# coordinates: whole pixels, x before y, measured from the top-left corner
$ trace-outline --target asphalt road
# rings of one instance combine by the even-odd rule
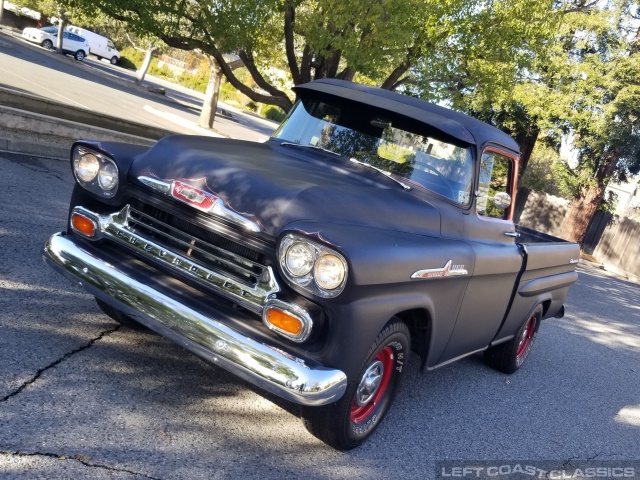
[[[195,126],[200,112],[198,106],[202,104],[203,95],[158,79],[149,78],[145,85],[165,88],[170,99],[144,91],[126,80],[133,81],[135,73],[90,57],[83,62],[76,62],[69,56],[61,59],[55,54],[40,47],[2,33],[0,37],[0,85],[20,90],[86,109],[187,134],[205,134],[204,130]],[[228,115],[218,114],[214,123],[214,130],[228,137],[259,141],[266,140],[276,128],[277,124],[250,114],[244,113],[222,104]]]
[[[395,406],[373,437],[363,447],[347,453],[336,452],[308,434],[297,417],[297,407],[262,395],[237,378],[202,361],[159,336],[127,330],[100,313],[91,297],[42,264],[41,247],[50,234],[63,229],[72,182],[67,162],[4,154],[0,161],[0,477],[23,479],[42,478],[177,479],[254,478],[258,479],[433,478],[435,460],[558,460],[640,460],[640,287],[580,264],[580,278],[569,294],[565,319],[545,321],[527,365],[510,377],[488,369],[477,355],[431,373],[420,373],[413,361]]]

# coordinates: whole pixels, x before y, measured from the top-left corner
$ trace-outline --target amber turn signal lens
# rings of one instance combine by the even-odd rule
[[[290,314],[278,309],[272,308],[267,311],[266,316],[267,322],[277,328],[294,336],[296,336],[300,334],[303,328],[303,324],[301,320]]]
[[[74,230],[88,237],[94,237],[96,229],[96,225],[94,221],[76,213],[71,215],[71,223]]]

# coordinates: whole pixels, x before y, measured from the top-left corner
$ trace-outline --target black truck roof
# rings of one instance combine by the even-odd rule
[[[518,144],[508,135],[502,131],[486,123],[462,113],[412,97],[387,90],[338,79],[321,79],[294,87],[295,93],[315,92],[329,95],[394,112],[427,124],[436,129],[461,141],[479,146],[488,142],[493,142],[519,153]]]

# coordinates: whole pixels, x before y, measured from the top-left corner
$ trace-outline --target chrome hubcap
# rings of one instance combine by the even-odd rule
[[[356,392],[356,401],[359,406],[364,406],[368,404],[374,396],[380,386],[384,372],[384,366],[382,362],[377,360],[371,364],[364,373]]]

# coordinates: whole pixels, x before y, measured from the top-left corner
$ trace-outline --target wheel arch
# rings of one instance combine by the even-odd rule
[[[397,313],[394,317],[398,318],[406,324],[411,335],[411,350],[419,354],[421,361],[421,369],[424,369],[430,348],[430,342],[432,335],[432,315],[427,308],[414,308]]]

